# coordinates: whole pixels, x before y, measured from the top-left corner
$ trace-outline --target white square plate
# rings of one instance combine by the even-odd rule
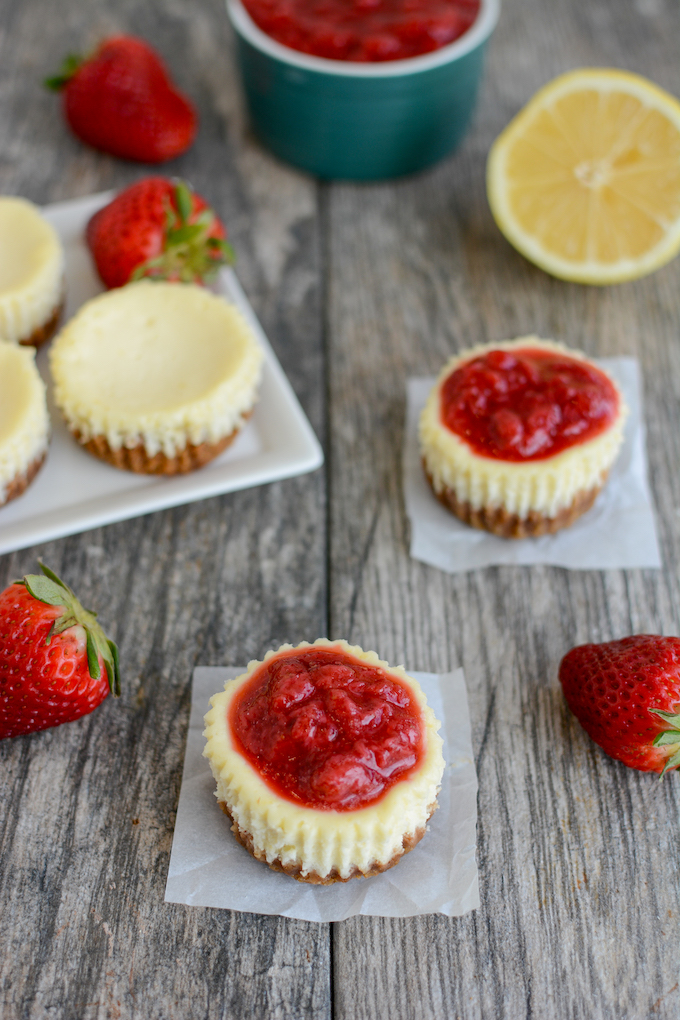
[[[6,552],[158,510],[312,471],[324,463],[321,447],[232,270],[222,272],[215,289],[238,306],[248,320],[266,356],[259,399],[251,419],[230,448],[204,468],[188,474],[166,478],[129,473],[112,467],[85,452],[72,438],[52,399],[46,349],[38,353],[38,366],[48,385],[48,397],[53,433],[46,462],[24,495],[0,509],[0,554]],[[70,318],[84,302],[103,290],[84,240],[84,229],[92,213],[112,199],[112,192],[46,206],[42,211],[58,232],[65,247],[67,303],[63,322]]]

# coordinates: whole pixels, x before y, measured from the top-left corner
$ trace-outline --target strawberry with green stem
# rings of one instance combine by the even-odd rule
[[[120,675],[117,646],[105,634],[93,611],[84,609],[72,590],[49,568],[40,562],[42,574],[29,574],[0,593],[0,738],[25,734],[75,720],[95,709],[110,692],[115,696],[120,695]]]
[[[654,635],[634,635],[616,641],[578,646],[565,655],[560,664],[559,677],[567,703],[587,733],[607,754],[632,768],[663,774],[680,766],[680,638]]]
[[[108,288],[118,287],[143,277],[184,282],[207,283],[213,279],[221,267],[234,262],[233,250],[227,240],[224,226],[203,198],[192,190],[186,182],[159,177],[143,178],[120,193],[109,203],[93,215],[88,224],[86,237],[101,279]]]
[[[134,36],[119,35],[104,40],[94,53],[87,57],[72,55],[66,57],[58,74],[44,81],[46,87],[62,93],[64,113],[73,133],[88,145],[118,157],[148,163],[159,163],[180,155],[193,143],[197,126],[197,115],[191,103],[174,85],[160,57],[148,43]]]

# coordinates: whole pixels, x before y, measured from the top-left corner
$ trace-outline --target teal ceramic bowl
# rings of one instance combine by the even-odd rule
[[[280,158],[321,178],[371,180],[398,176],[422,170],[451,152],[462,139],[473,112],[482,70],[485,46],[499,16],[499,0],[482,0],[479,15],[469,30],[456,41],[434,52],[408,59],[368,64],[313,57],[280,44],[260,30],[247,13],[240,0],[227,0],[227,9],[236,34],[239,61],[252,127],[259,140]]]

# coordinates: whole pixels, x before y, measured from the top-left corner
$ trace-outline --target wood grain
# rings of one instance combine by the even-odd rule
[[[484,197],[484,164],[490,142],[537,87],[558,72],[582,65],[630,67],[680,95],[680,14],[675,0],[505,1],[475,122],[460,152],[425,175],[381,185],[320,185],[271,159],[248,135],[221,0],[173,0],[144,6],[131,0],[0,1],[0,190],[46,202],[125,185],[151,170],[87,150],[69,135],[41,81],[65,53],[120,30],[152,39],[201,111],[197,145],[162,171],[187,177],[224,218],[239,255],[238,274],[318,434],[328,443],[327,468],[313,475],[140,518],[0,558],[0,586],[32,569],[39,555],[71,583],[118,639],[124,665],[124,695],[78,723],[0,744],[4,792],[0,807],[0,1008],[2,1020],[138,1018],[337,1018],[341,1020],[543,1020],[671,1020],[680,1012],[678,925],[679,796],[675,774],[662,783],[607,760],[567,714],[556,680],[557,663],[572,644],[640,631],[680,634],[680,428],[680,260],[639,282],[595,290],[550,279],[515,253],[494,227]],[[482,907],[464,918],[350,919],[333,927],[162,902],[180,781],[193,665],[242,664],[284,640],[312,639],[327,632],[375,648],[386,658],[425,671],[465,666],[480,784],[478,846]],[[467,345],[532,331],[576,345],[593,355],[635,354],[643,370],[650,469],[664,559],[663,571],[572,572],[544,567],[505,567],[449,576],[410,559],[400,483],[406,377],[435,372],[448,354]]]
[[[489,55],[487,76],[474,129],[459,153],[426,175],[384,186],[335,185],[324,190],[329,247],[330,511],[330,635],[346,637],[418,670],[447,670],[462,664],[468,684],[480,782],[478,844],[482,907],[466,918],[351,919],[333,929],[335,1016],[344,1020],[384,1018],[620,1018],[677,1017],[680,1006],[678,979],[678,784],[635,773],[609,760],[590,742],[566,710],[555,676],[560,658],[574,643],[612,638],[636,631],[680,633],[677,557],[678,503],[677,475],[680,264],[676,261],[646,280],[601,290],[553,281],[514,252],[494,227],[484,196],[484,163],[491,140],[535,90],[554,74],[578,65],[616,65],[638,70],[679,94],[678,10],[668,4],[545,4],[507,1]],[[665,571],[570,572],[548,567],[502,567],[451,577],[411,560],[400,486],[406,376],[435,373],[449,354],[471,344],[530,333],[561,339],[594,355],[624,353],[639,356],[644,377],[651,474],[663,545]]]
[[[4,1018],[117,1018],[328,1017],[330,1012],[330,949],[328,928],[292,920],[164,904],[163,898],[183,761],[193,667],[197,664],[242,664],[284,640],[298,641],[325,631],[325,527],[323,474],[317,474],[148,516],[1,558],[0,585],[35,568],[38,555],[65,577],[100,616],[120,645],[124,680],[123,696],[75,725],[0,743],[3,790],[0,820],[0,1014]],[[64,54],[118,30],[150,38],[168,60],[177,79],[199,106],[202,126],[194,149],[161,171],[186,176],[223,217],[239,255],[238,274],[315,428],[323,431],[319,232],[315,184],[270,160],[244,136],[224,8],[217,0],[189,4],[81,3],[70,0],[55,4],[1,2],[0,123],[4,143],[0,165],[0,190],[44,202],[122,186],[156,169],[122,162],[86,149],[70,136],[60,116],[58,100],[38,84]]]

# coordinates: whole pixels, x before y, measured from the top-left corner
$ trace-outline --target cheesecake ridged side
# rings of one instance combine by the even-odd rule
[[[303,880],[323,881],[334,872],[340,880],[378,870],[390,864],[407,849],[409,840],[424,831],[439,789],[444,765],[439,725],[419,685],[400,667],[390,667],[373,652],[366,652],[345,642],[320,639],[313,646],[337,648],[372,666],[384,669],[407,686],[422,713],[426,754],[416,772],[396,784],[375,804],[353,811],[328,811],[302,806],[278,794],[262,778],[236,747],[228,723],[229,707],[241,688],[262,662],[249,662],[248,671],[225,685],[225,690],[212,697],[210,709],[205,718],[206,755],[217,784],[216,797],[226,808],[240,832],[251,835],[254,855],[295,874]],[[275,652],[269,652],[263,661],[294,647],[286,644]],[[307,642],[297,648],[311,647]]]

